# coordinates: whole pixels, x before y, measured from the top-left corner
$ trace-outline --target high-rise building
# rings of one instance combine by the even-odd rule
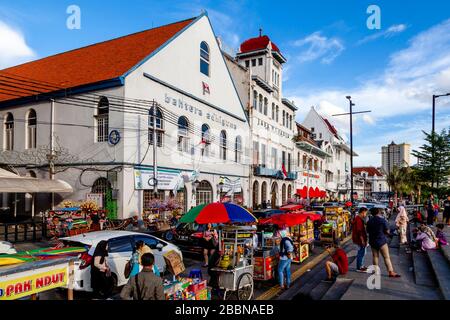
[[[390,173],[394,167],[401,167],[406,166],[410,164],[410,144],[405,143],[397,144],[392,141],[388,146],[382,146],[381,154],[382,156],[382,168],[386,173]]]

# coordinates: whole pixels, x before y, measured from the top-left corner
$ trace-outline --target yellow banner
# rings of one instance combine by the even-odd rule
[[[37,293],[64,286],[68,283],[68,271],[67,267],[57,269],[46,272],[33,274],[32,275],[13,279],[5,281],[0,281],[0,300],[13,300],[25,297]]]

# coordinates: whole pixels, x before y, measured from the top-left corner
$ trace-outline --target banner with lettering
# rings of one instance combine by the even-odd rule
[[[31,270],[28,275],[25,275],[29,272],[23,272],[24,276],[20,276],[16,278],[4,277],[5,279],[0,278],[0,300],[14,300],[52,289],[66,286],[68,282],[68,268],[65,266],[45,272],[41,272],[33,273]]]

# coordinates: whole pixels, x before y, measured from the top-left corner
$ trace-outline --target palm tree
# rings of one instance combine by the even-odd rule
[[[396,166],[394,166],[387,176],[387,182],[391,189],[394,193],[394,206],[397,206],[398,199],[398,195],[402,193],[402,190],[404,182],[404,178],[405,178],[401,169],[403,169]]]

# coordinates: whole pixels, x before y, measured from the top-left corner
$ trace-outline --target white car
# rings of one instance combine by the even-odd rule
[[[125,265],[131,258],[136,241],[143,240],[152,250],[155,257],[155,263],[162,274],[166,269],[166,264],[163,255],[167,252],[173,250],[179,254],[182,259],[182,253],[178,247],[154,236],[142,233],[125,231],[97,231],[59,239],[65,244],[72,246],[85,246],[89,248],[88,252],[81,254],[75,264],[75,279],[74,290],[79,291],[92,291],[90,283],[90,272],[93,254],[98,243],[103,240],[108,241],[108,253],[107,262],[110,267],[116,286],[120,287],[126,284],[128,280],[124,275]]]
[[[3,254],[16,254],[17,252],[15,248],[14,249],[14,245],[8,242],[4,241],[0,241],[0,255]]]

